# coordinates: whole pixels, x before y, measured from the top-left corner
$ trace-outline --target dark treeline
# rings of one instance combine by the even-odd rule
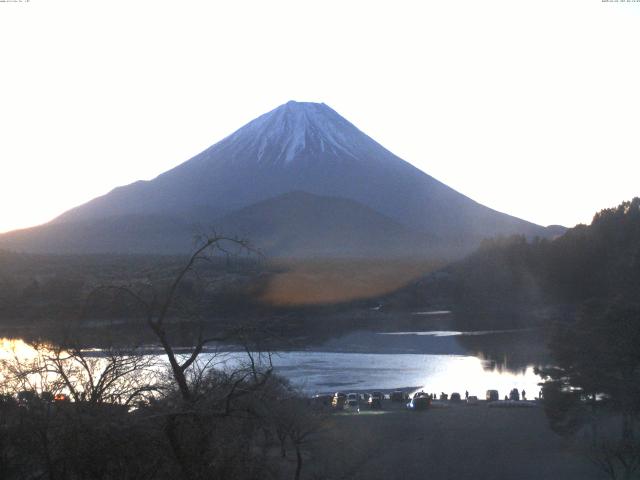
[[[490,306],[497,309],[501,305],[513,305],[578,304],[590,299],[634,294],[640,282],[640,199],[636,198],[615,208],[603,210],[595,215],[590,226],[579,225],[554,240],[535,240],[529,243],[522,237],[490,241],[486,242],[481,249],[453,270],[459,280],[454,296],[455,303],[466,306]]]
[[[219,236],[206,239],[179,268],[170,268],[161,279],[102,285],[92,290],[87,297],[86,308],[103,311],[104,304],[125,305],[126,310],[160,347],[162,356],[150,355],[131,338],[126,348],[116,345],[105,347],[96,355],[84,338],[79,338],[73,321],[62,329],[56,342],[33,341],[30,352],[17,352],[0,360],[0,478],[17,480],[39,478],[56,479],[184,479],[233,478],[242,479],[300,477],[305,455],[305,444],[320,426],[320,416],[301,395],[273,373],[271,357],[261,346],[269,332],[248,323],[217,331],[214,336],[206,329],[199,302],[211,298],[203,294],[211,283],[210,267],[218,271],[216,252],[221,248]],[[228,354],[204,351],[207,345],[218,340],[242,345],[244,353]],[[174,318],[189,320],[188,341],[176,334]],[[242,248],[246,244],[233,240]]]
[[[527,240],[523,235],[485,240],[478,250],[463,260],[423,279],[389,298],[389,305],[397,307],[445,307],[454,309],[461,328],[481,329],[498,328],[518,328],[544,325],[547,320],[572,316],[578,307],[586,301],[597,299],[606,300],[621,296],[632,298],[637,295],[640,279],[640,199],[636,198],[617,207],[603,210],[595,215],[591,225],[578,225],[554,240],[541,239]]]
[[[39,369],[32,363],[3,363],[4,378],[0,398],[0,478],[11,480],[45,478],[50,480],[119,479],[135,480],[228,478],[243,479],[274,478],[299,478],[303,463],[302,452],[309,437],[320,429],[321,416],[310,407],[307,401],[271,372],[269,365],[255,366],[248,359],[231,370],[223,371],[206,367],[206,362],[199,362],[188,373],[189,399],[184,399],[177,386],[159,365],[146,365],[143,357],[113,352],[100,363],[78,351],[70,352],[47,347],[39,352]],[[48,389],[42,392],[22,380],[27,371],[32,381]],[[66,378],[52,377],[54,372],[70,374]],[[48,370],[48,382],[45,378],[45,365]]]
[[[104,292],[100,295],[90,295],[99,287],[109,285],[127,286],[138,290],[166,285],[185,261],[186,256],[134,255],[37,255],[0,251],[0,336],[58,341],[61,325],[74,327],[75,334],[85,339],[88,346],[101,347],[115,341],[130,342],[133,337],[140,343],[154,341],[146,328],[139,329],[140,311],[132,300],[115,292]],[[193,320],[204,321],[203,325],[211,334],[246,321],[267,325],[275,334],[273,348],[286,349],[300,344],[319,343],[331,336],[359,328],[409,328],[391,314],[384,316],[371,311],[378,303],[378,299],[366,297],[331,303],[281,304],[269,300],[265,295],[276,276],[285,274],[296,267],[295,263],[277,261],[241,251],[241,255],[215,256],[198,265],[197,274],[184,279],[177,293],[181,300],[170,313],[173,317],[167,329],[172,331],[182,345],[188,346],[193,336]],[[359,266],[365,270],[370,264],[360,261]]]
[[[185,256],[103,255],[34,255],[0,251],[0,327],[40,327],[46,323],[64,322],[90,315],[86,320],[123,320],[135,318],[138,313],[125,302],[101,301],[96,299],[87,311],[87,298],[92,291],[103,285],[133,285],[145,283],[159,284],[168,282],[185,261]],[[205,294],[207,304],[202,306],[214,314],[224,314],[230,312],[242,312],[259,308],[260,293],[274,269],[257,257],[244,257],[214,257],[198,267],[198,272],[204,281],[188,278],[181,287],[181,292],[185,297]]]
[[[486,241],[480,249],[468,258],[423,281],[422,299],[439,298],[452,303],[462,328],[504,328],[539,327],[546,335],[551,356],[548,366],[539,370],[545,381],[543,391],[545,406],[552,429],[573,439],[577,446],[612,479],[639,478],[640,465],[640,197],[597,213],[589,226],[579,225],[554,240],[527,241],[523,236]]]
[[[578,228],[557,241],[565,258],[556,257],[556,262],[565,267],[557,272],[559,293],[577,306],[573,313],[557,319],[549,325],[550,348],[553,355],[553,364],[540,372],[547,381],[544,385],[545,407],[553,429],[578,441],[578,446],[611,479],[631,479],[640,476],[640,199],[636,198],[630,202],[625,202],[616,208],[604,210],[596,215],[591,226]]]

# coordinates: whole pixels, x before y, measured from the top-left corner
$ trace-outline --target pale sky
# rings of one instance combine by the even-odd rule
[[[119,185],[153,177],[193,156],[259,115],[289,100],[325,102],[391,151],[450,186],[487,206],[544,225],[589,222],[594,212],[640,194],[640,2],[586,0],[326,1],[88,1],[24,0],[20,3],[0,1],[0,231],[38,224]]]

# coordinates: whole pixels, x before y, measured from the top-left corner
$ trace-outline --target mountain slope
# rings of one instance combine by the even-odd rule
[[[432,239],[436,237],[463,252],[475,247],[481,239],[488,236],[518,234],[546,236],[548,232],[542,227],[485,207],[455,191],[391,153],[324,104],[289,102],[259,117],[193,158],[150,181],[141,181],[122,187],[67,212],[51,222],[51,232],[63,231],[66,227],[86,232],[72,240],[82,250],[93,249],[90,236],[111,235],[113,248],[127,248],[127,242],[134,244],[136,250],[146,242],[143,238],[132,239],[137,230],[152,231],[174,225],[166,231],[165,244],[149,244],[150,252],[165,252],[182,243],[185,235],[176,233],[176,228],[194,224],[213,225],[237,210],[292,192],[305,192],[321,197],[332,197],[353,201],[380,214],[380,218],[395,222],[411,232],[418,232]],[[118,228],[104,229],[104,223],[125,222],[127,235],[122,236]],[[268,204],[257,209],[265,219],[278,214],[267,210]],[[23,247],[27,248],[30,231],[22,231]],[[303,202],[313,217],[313,202]],[[273,230],[270,241],[275,245],[278,233]],[[341,231],[336,231],[332,241],[337,242]],[[0,237],[0,247],[6,243],[6,237]],[[41,247],[46,248],[47,242],[43,240]],[[85,248],[81,248],[85,237]]]
[[[132,215],[51,224],[9,233],[0,239],[0,247],[42,253],[160,253],[188,252],[193,246],[194,234],[207,233],[214,229],[216,233],[250,240],[253,245],[271,257],[323,257],[340,258],[387,257],[407,257],[422,256],[426,250],[446,250],[437,239],[408,229],[400,224],[352,200],[318,196],[302,192],[291,192],[235,211],[215,220],[212,225],[196,224],[177,217],[149,215]]]
[[[187,253],[192,248],[195,231],[195,226],[181,218],[171,216],[131,214],[126,215],[61,223],[53,222],[39,226],[15,231],[0,235],[0,249],[32,253],[73,254],[115,253],[132,254],[145,254],[149,253],[162,254]]]
[[[410,230],[398,223],[354,201],[332,197],[323,197],[303,192],[292,192],[237,210],[215,222],[223,232],[250,239],[270,255],[293,257],[347,257],[351,258],[370,257],[407,257],[423,255],[429,249],[441,248],[438,240]]]

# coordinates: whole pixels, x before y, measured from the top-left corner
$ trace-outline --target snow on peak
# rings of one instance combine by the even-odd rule
[[[258,162],[282,163],[289,164],[304,152],[324,156],[348,156],[358,159],[355,147],[363,134],[354,126],[329,107],[323,103],[289,101],[249,123],[229,137],[230,142],[239,143],[239,147],[246,151],[247,147],[255,150]]]

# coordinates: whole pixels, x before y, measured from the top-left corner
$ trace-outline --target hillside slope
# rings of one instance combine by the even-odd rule
[[[542,227],[488,208],[455,191],[391,153],[324,104],[289,102],[259,117],[193,158],[149,181],[141,181],[121,187],[61,215],[45,228],[31,229],[0,236],[0,249],[7,245],[23,250],[56,251],[55,246],[64,244],[64,249],[82,251],[145,251],[149,253],[177,252],[191,235],[193,225],[218,225],[221,221],[238,227],[237,235],[246,233],[241,220],[229,220],[227,216],[243,208],[255,206],[253,213],[242,213],[259,223],[271,246],[281,255],[302,253],[296,247],[289,251],[284,247],[292,233],[291,226],[281,220],[271,221],[281,214],[271,208],[287,208],[278,203],[260,203],[293,192],[305,192],[317,196],[311,198],[330,197],[353,201],[370,211],[357,221],[354,210],[347,206],[342,221],[334,222],[335,232],[323,232],[325,240],[335,243],[311,242],[320,249],[315,252],[369,250],[369,229],[381,232],[400,230],[386,224],[390,220],[411,232],[398,239],[398,248],[388,242],[388,251],[403,249],[408,237],[418,233],[430,239],[437,238],[463,254],[476,247],[483,238],[498,235],[523,234],[529,236],[548,236],[550,232]],[[299,219],[311,218],[324,208],[308,199],[300,204],[296,214]],[[353,243],[347,248],[342,245],[347,217]],[[280,239],[276,224],[285,228]],[[268,222],[274,227],[267,235],[265,227]],[[428,248],[436,246],[430,241],[425,244]],[[300,210],[303,206],[309,210],[305,214]],[[304,228],[314,227],[311,221]],[[364,229],[356,233],[356,226]]]

